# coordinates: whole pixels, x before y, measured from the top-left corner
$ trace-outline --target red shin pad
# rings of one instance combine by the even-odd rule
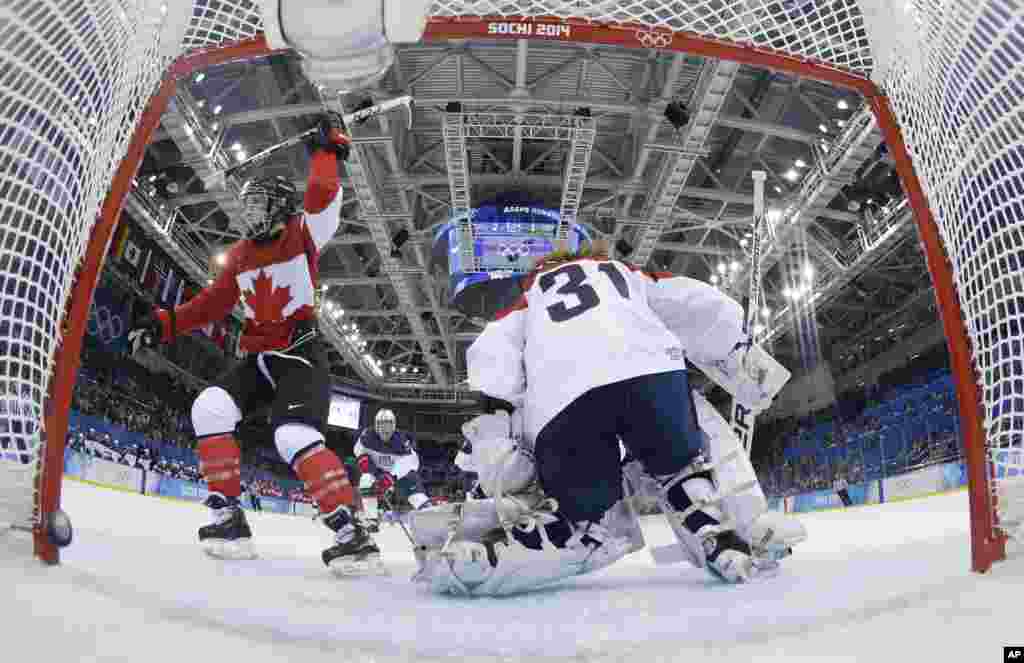
[[[226,497],[238,497],[241,492],[240,469],[240,450],[233,434],[226,433],[219,435],[206,437],[198,441],[197,451],[200,461],[200,471],[207,483],[210,491],[222,494]]]
[[[297,475],[304,483],[306,493],[315,500],[322,514],[330,514],[341,505],[352,506],[354,498],[354,492],[345,469],[334,452],[319,444],[295,459],[293,466]]]

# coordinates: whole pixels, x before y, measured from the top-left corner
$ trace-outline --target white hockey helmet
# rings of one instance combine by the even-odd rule
[[[396,418],[394,412],[388,409],[383,409],[376,414],[374,422],[374,431],[383,439],[389,439],[396,430]]]

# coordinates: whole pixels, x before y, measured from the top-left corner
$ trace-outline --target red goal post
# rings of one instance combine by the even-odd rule
[[[1005,232],[990,223],[988,238],[970,234],[970,222],[994,213],[962,208],[958,196],[1012,188],[1023,167],[1012,145],[1024,142],[1020,127],[993,119],[994,131],[979,124],[993,113],[993,92],[1010,87],[1024,57],[1008,58],[996,49],[1011,49],[1024,18],[1004,0],[950,1],[942,16],[914,15],[913,31],[881,35],[889,0],[836,0],[824,4],[798,0],[687,0],[436,0],[424,39],[537,39],[683,52],[768,68],[856,90],[867,100],[892,154],[913,210],[933,281],[952,360],[970,479],[972,568],[982,572],[1005,555],[995,465],[1021,465],[998,454],[1020,450],[1021,415],[1002,405],[1014,376],[1005,374],[1011,361],[987,325],[1019,323],[1012,294],[1024,293],[1024,286],[1002,284],[977,261],[1006,259]],[[0,399],[6,404],[11,433],[0,433],[0,518],[34,529],[37,557],[55,564],[59,555],[45,534],[46,516],[58,509],[68,415],[92,295],[122,207],[149,140],[180,78],[211,65],[267,54],[258,6],[246,0],[142,0],[129,8],[121,3],[66,0],[15,0],[0,41],[0,181],[0,290],[18,292],[29,310],[0,316],[8,324],[0,370]],[[22,237],[50,236],[56,247],[42,265],[49,276],[38,283],[26,281],[40,248]],[[976,163],[995,173],[979,192],[964,168]],[[1024,249],[1024,213],[1011,227],[1013,244]],[[11,416],[14,394],[27,399],[20,418]],[[995,168],[981,150],[1005,155],[1006,162]],[[1017,98],[1005,111],[1019,117],[1024,102]],[[977,107],[964,102],[964,88],[977,95]],[[1011,31],[991,26],[993,18],[1009,23]],[[949,160],[967,160],[951,175]],[[952,126],[965,126],[964,135],[949,135]],[[991,77],[980,69],[986,63],[998,70]],[[35,342],[23,343],[14,326]],[[946,151],[932,141],[955,146]]]

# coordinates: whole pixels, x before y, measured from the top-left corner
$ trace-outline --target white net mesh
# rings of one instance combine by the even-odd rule
[[[36,522],[34,480],[42,454],[41,419],[56,350],[61,341],[63,316],[89,233],[137,122],[171,57],[183,47],[161,43],[163,27],[175,8],[194,16],[184,44],[190,48],[254,36],[260,27],[259,15],[249,2],[198,1],[185,3],[48,0],[13,0],[0,9],[0,295],[0,523],[30,525]]]
[[[512,0],[437,0],[430,9],[434,17],[549,17],[593,25],[614,24],[630,30],[679,32],[770,51],[877,80],[890,96],[950,255],[982,386],[988,441],[1004,520],[1021,520],[1011,500],[1021,473],[1024,426],[1024,188],[1024,102],[1024,10],[1018,0]],[[91,226],[136,122],[171,56],[186,50],[240,40],[255,35],[261,27],[259,12],[246,0],[8,0],[0,14],[0,249],[0,517],[32,520],[32,478],[39,455],[39,421],[68,296]],[[167,18],[182,20],[189,17],[181,44],[160,44],[160,33]]]
[[[883,83],[896,113],[949,256],[972,345],[974,363],[982,393],[987,444],[992,462],[991,488],[998,496],[998,516],[1010,532],[1024,520],[1024,362],[1024,6],[1018,1],[911,3],[900,18],[904,28],[912,26],[917,36],[912,51],[898,54]]]

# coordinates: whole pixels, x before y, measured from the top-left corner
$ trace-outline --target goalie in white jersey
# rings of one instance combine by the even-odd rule
[[[468,351],[469,380],[473,388],[522,408],[523,438],[533,440],[538,478],[545,495],[557,501],[557,511],[543,526],[513,530],[518,543],[497,541],[486,546],[490,569],[470,569],[465,574],[478,578],[521,571],[502,570],[503,554],[517,570],[530,565],[521,555],[523,548],[540,550],[549,544],[561,551],[562,578],[602,567],[623,556],[628,546],[609,533],[604,516],[623,496],[619,439],[659,484],[662,507],[679,539],[712,574],[727,582],[743,582],[752,575],[751,548],[717,507],[717,492],[702,457],[702,436],[698,427],[685,364],[686,358],[705,363],[725,360],[748,351],[751,345],[743,329],[743,311],[736,301],[701,281],[665,273],[648,273],[608,257],[606,245],[595,243],[592,255],[553,254],[544,259],[523,281],[523,295],[489,324]],[[759,411],[771,401],[755,384],[744,383],[736,397]],[[558,571],[550,573],[545,581],[557,579]]]

